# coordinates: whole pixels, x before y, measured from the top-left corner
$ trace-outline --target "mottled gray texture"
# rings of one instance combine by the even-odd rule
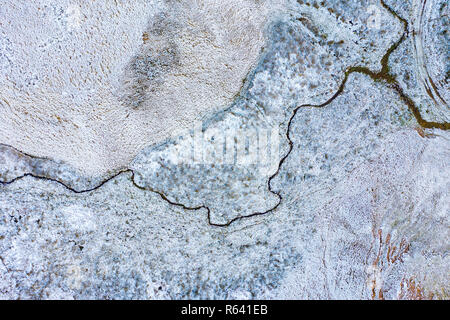
[[[446,122],[450,121],[449,95],[450,89],[448,80],[450,67],[448,34],[449,24],[448,12],[449,12],[448,2],[444,0],[427,1],[423,0],[411,0],[407,1],[387,1],[407,20],[409,36],[393,54],[391,62],[392,70],[397,77],[405,92],[414,100],[424,119],[431,121]]]
[[[101,176],[82,175],[68,164],[49,159],[34,158],[7,146],[0,147],[0,299],[118,299],[217,298],[386,299],[449,298],[449,246],[449,134],[446,130],[422,128],[393,80],[390,84],[381,61],[403,34],[403,23],[377,1],[331,1],[324,7],[317,1],[299,1],[271,24],[266,33],[267,46],[233,102],[221,111],[206,115],[202,123],[192,123],[192,130],[181,131],[166,141],[145,147],[123,171],[113,171]],[[425,119],[444,123],[446,111],[419,94],[421,84],[413,74],[415,60],[409,33],[389,57],[389,67],[402,89],[416,104]],[[137,76],[133,85],[148,86],[159,79],[178,60],[166,52],[148,52],[143,45],[127,70]],[[246,133],[269,131],[279,142],[279,149],[258,155],[259,163],[239,164],[239,151],[247,153],[253,138],[244,143]],[[375,2],[382,16],[380,29],[367,28],[367,7]],[[207,135],[202,141],[206,158],[195,163],[195,133]],[[217,142],[224,133],[231,138],[231,163],[217,157],[230,145],[225,141]],[[409,3],[397,4],[387,1],[399,15],[408,19]],[[141,109],[140,100],[126,93],[123,100],[128,107]],[[155,57],[163,67],[155,69],[145,61]],[[158,21],[147,26],[148,33],[158,34]],[[347,73],[348,67],[367,67],[363,71]],[[436,111],[430,119],[423,112],[427,108]],[[258,146],[265,141],[259,136]]]

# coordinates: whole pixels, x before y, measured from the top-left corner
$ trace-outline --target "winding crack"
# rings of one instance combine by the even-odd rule
[[[172,201],[163,193],[153,189],[140,186],[135,180],[135,172],[131,169],[122,170],[102,182],[98,185],[92,188],[84,190],[77,190],[56,179],[52,178],[35,175],[31,173],[27,173],[23,175],[6,182],[0,181],[0,184],[8,185],[26,177],[32,177],[36,179],[51,181],[61,185],[72,192],[79,194],[90,192],[100,188],[113,179],[125,173],[131,173],[131,180],[134,186],[139,189],[145,191],[149,191],[159,195],[162,199],[171,205],[176,206],[189,211],[195,211],[203,209],[207,211],[208,225],[216,227],[227,227],[237,221],[257,216],[265,215],[274,211],[279,207],[283,199],[280,191],[276,191],[272,189],[271,182],[279,173],[283,164],[289,156],[293,149],[294,145],[290,135],[291,125],[299,109],[308,107],[315,108],[322,108],[333,102],[344,90],[350,74],[355,73],[365,74],[375,81],[380,82],[385,82],[388,86],[396,91],[402,100],[413,114],[419,125],[424,128],[437,128],[443,130],[450,130],[450,123],[446,122],[442,123],[426,121],[422,117],[419,110],[411,98],[406,95],[395,77],[390,73],[389,64],[389,59],[391,55],[408,36],[408,21],[400,16],[382,0],[380,0],[382,6],[394,16],[401,21],[404,26],[404,31],[400,39],[390,47],[380,61],[382,66],[380,72],[373,72],[368,67],[356,66],[347,68],[343,81],[335,94],[324,103],[317,105],[306,104],[298,106],[294,109],[288,123],[286,135],[289,147],[287,152],[280,160],[276,172],[269,177],[267,184],[269,192],[270,192],[278,197],[278,202],[274,207],[262,212],[256,212],[249,215],[235,217],[226,223],[220,224],[211,222],[211,211],[209,207],[204,205],[194,207],[190,207],[183,204]]]

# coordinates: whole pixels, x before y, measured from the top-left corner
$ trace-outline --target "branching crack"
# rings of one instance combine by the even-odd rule
[[[426,121],[422,117],[419,110],[411,98],[406,95],[395,77],[390,73],[389,66],[389,59],[391,55],[408,36],[408,24],[407,20],[401,17],[382,0],[380,0],[382,6],[394,16],[401,21],[404,26],[404,30],[401,38],[390,47],[382,58],[381,63],[382,68],[379,72],[375,72],[366,67],[358,66],[349,67],[345,72],[344,78],[340,86],[334,95],[324,103],[317,105],[306,104],[298,106],[294,109],[288,123],[286,134],[289,147],[287,152],[280,160],[276,172],[269,177],[267,184],[269,192],[277,196],[278,200],[277,204],[268,210],[261,212],[257,212],[247,215],[235,217],[226,223],[222,224],[213,223],[211,220],[211,211],[209,207],[204,205],[193,207],[188,206],[184,204],[175,202],[171,200],[162,192],[146,187],[140,186],[135,180],[135,172],[130,169],[120,171],[102,182],[98,185],[92,188],[84,190],[77,190],[56,179],[52,178],[35,175],[31,173],[27,173],[23,175],[6,182],[0,182],[0,184],[7,185],[15,182],[26,177],[30,177],[54,182],[63,186],[72,192],[79,194],[94,191],[120,175],[127,173],[131,173],[131,181],[136,188],[158,194],[162,199],[171,205],[176,206],[189,211],[195,211],[203,209],[207,211],[208,224],[215,227],[227,227],[237,221],[252,217],[264,215],[275,211],[280,205],[283,199],[280,191],[276,191],[272,189],[271,182],[279,173],[283,164],[289,156],[293,149],[293,142],[290,137],[291,125],[298,111],[302,108],[321,108],[326,106],[333,102],[344,90],[350,74],[355,73],[365,74],[375,81],[385,83],[396,92],[407,106],[414,116],[419,125],[424,128],[437,128],[443,130],[450,130],[450,123],[446,122],[442,123]]]

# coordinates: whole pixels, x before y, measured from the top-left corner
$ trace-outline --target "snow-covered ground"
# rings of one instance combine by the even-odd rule
[[[113,1],[5,1],[0,10],[0,299],[153,299],[158,298],[399,299],[448,298],[450,172],[449,107],[435,97],[448,95],[443,67],[442,31],[448,23],[445,0],[429,1],[421,12],[422,1],[296,1],[211,0],[111,2]],[[426,33],[418,40],[414,29]]]

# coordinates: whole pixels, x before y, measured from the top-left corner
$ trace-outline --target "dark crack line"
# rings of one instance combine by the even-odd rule
[[[133,172],[131,169],[126,169],[128,170],[124,170],[120,171],[107,179],[102,181],[101,183],[94,187],[88,189],[78,190],[72,187],[57,179],[45,176],[42,176],[36,175],[32,173],[26,173],[13,179],[9,181],[3,182],[5,181],[0,181],[0,184],[7,185],[13,184],[17,181],[27,177],[31,177],[35,179],[42,180],[44,180],[54,182],[62,186],[73,193],[80,194],[86,193],[97,190],[107,183],[120,175],[124,173]]]
[[[131,177],[130,179],[133,185],[137,188],[144,191],[149,191],[159,195],[162,199],[171,205],[176,206],[188,211],[195,211],[203,209],[207,210],[208,224],[217,227],[226,227],[230,225],[234,222],[243,219],[266,214],[276,209],[281,203],[282,197],[278,193],[272,192],[278,195],[279,201],[275,207],[263,212],[257,212],[250,215],[243,216],[239,216],[231,220],[224,224],[219,224],[211,222],[211,212],[210,208],[204,205],[193,207],[188,206],[184,204],[172,201],[163,193],[157,190],[148,187],[144,187],[138,184],[135,179],[135,172],[131,169],[126,169],[119,172],[105,180],[101,183],[93,188],[78,190],[57,179],[44,176],[41,176],[30,173],[26,173],[9,181],[0,181],[0,184],[5,185],[10,185],[27,177],[30,177],[35,179],[53,182],[62,186],[66,189],[76,194],[82,194],[94,191],[100,188],[110,181],[123,174],[130,173]],[[269,178],[272,179],[278,174],[279,168],[276,173]],[[283,158],[287,158],[287,154],[286,156]],[[270,181],[269,183],[269,189],[270,187]]]
[[[382,81],[386,83],[397,92],[402,100],[408,107],[415,117],[418,124],[424,128],[436,128],[446,130],[450,130],[450,124],[446,123],[430,122],[423,119],[419,110],[412,100],[407,96],[394,76],[389,73],[389,59],[392,54],[408,36],[408,24],[407,20],[401,17],[382,0],[380,0],[382,6],[394,16],[402,22],[404,26],[404,31],[401,38],[391,46],[381,60],[382,69],[378,72],[373,72],[369,68],[360,66],[350,67],[345,71],[344,78],[336,93],[324,103],[317,105],[306,104],[298,106],[294,109],[287,126],[286,137],[289,145],[287,153],[281,159],[278,165],[276,172],[269,177],[267,184],[269,192],[277,196],[278,200],[277,204],[273,207],[263,212],[257,212],[247,215],[236,217],[223,224],[213,223],[211,220],[211,209],[207,206],[203,205],[192,207],[171,200],[163,193],[157,190],[151,188],[140,186],[135,180],[135,172],[131,169],[122,170],[102,182],[98,185],[92,188],[84,190],[77,190],[56,179],[27,173],[23,175],[6,182],[0,181],[0,184],[8,185],[26,177],[31,177],[38,179],[51,181],[61,185],[72,192],[79,194],[85,193],[97,190],[110,181],[122,174],[131,173],[131,180],[134,186],[139,189],[145,191],[149,191],[157,194],[165,201],[171,205],[176,206],[188,211],[197,211],[203,209],[207,211],[208,224],[215,227],[227,227],[237,221],[257,216],[265,215],[274,211],[280,206],[283,199],[280,191],[276,191],[272,189],[271,181],[279,174],[282,166],[293,150],[294,145],[290,135],[292,123],[298,111],[302,108],[310,107],[313,108],[321,108],[326,106],[333,102],[344,90],[350,74],[355,73],[359,73],[367,75],[374,81]]]

